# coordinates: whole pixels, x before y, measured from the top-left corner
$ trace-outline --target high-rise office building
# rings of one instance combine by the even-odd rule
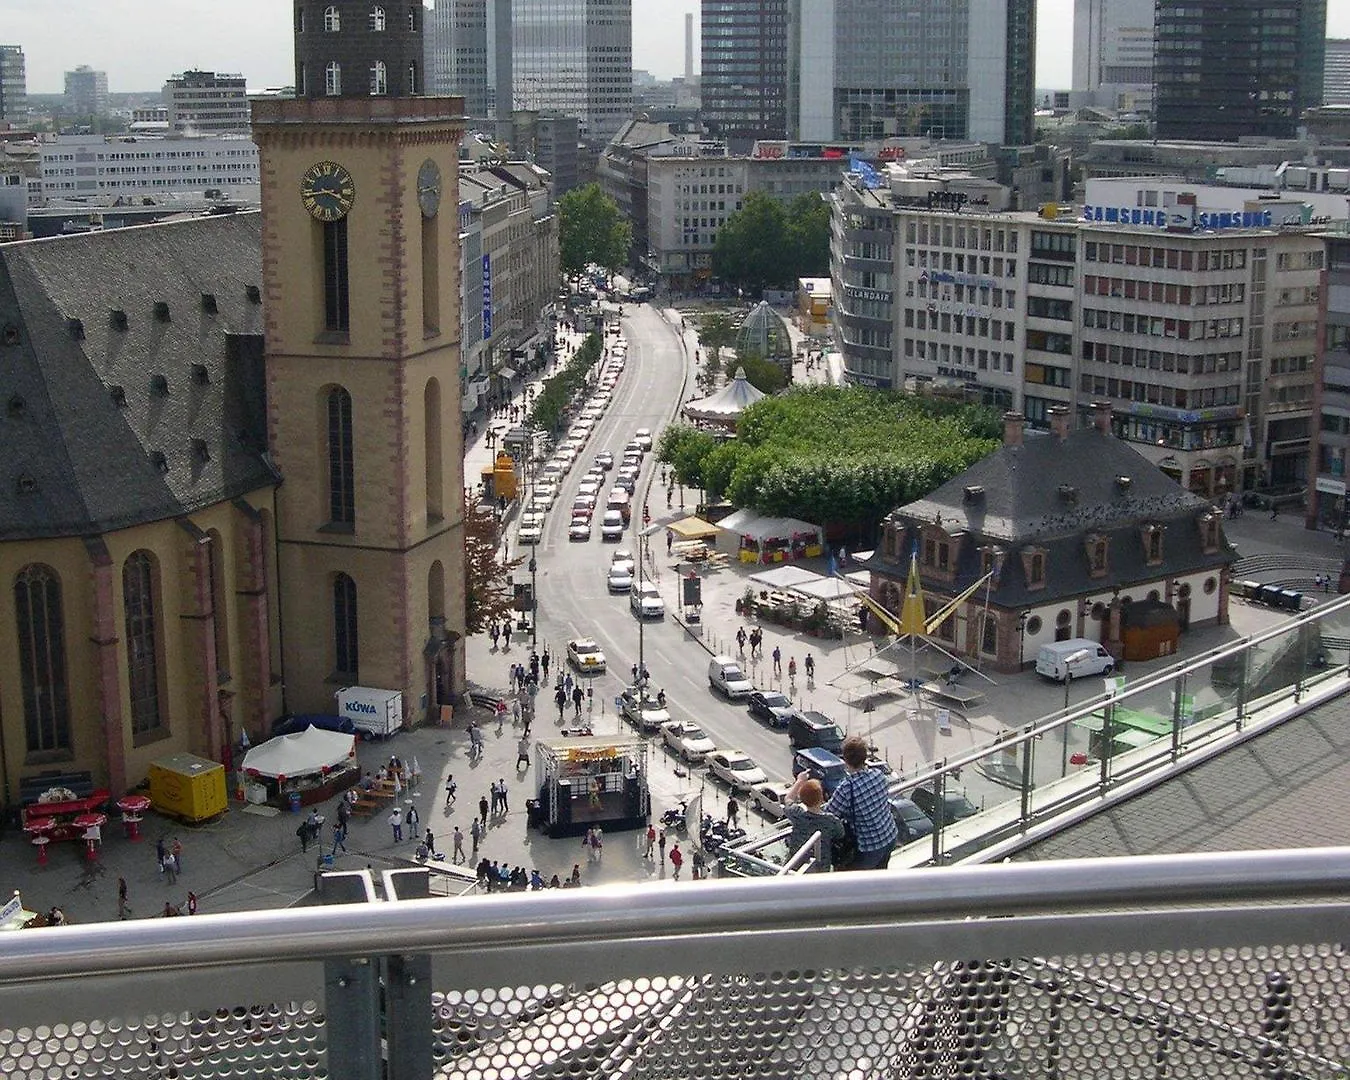
[[[788,124],[790,136],[798,139],[855,141],[892,136],[967,138],[1004,145],[1030,144],[1034,131],[1035,0],[953,0],[939,5],[927,0],[790,0],[788,55]]]
[[[1323,87],[1323,105],[1350,105],[1350,39],[1340,38],[1327,38],[1325,44],[1325,53]]]
[[[701,59],[701,118],[711,134],[726,141],[734,152],[742,152],[756,139],[782,139],[787,137],[788,6],[785,0],[702,0]]]
[[[1075,0],[1073,21],[1072,88],[1071,102],[1074,107],[1090,106],[1131,111],[1149,112],[1152,106],[1155,0]]]
[[[250,127],[250,112],[244,75],[198,71],[194,70],[172,76],[164,85],[163,96],[167,106],[170,130],[182,134],[247,132]]]
[[[513,0],[511,15],[511,55],[514,108],[578,117],[583,138],[608,139],[631,117],[633,108],[632,69],[632,0],[568,0],[566,4],[551,0]]]
[[[1155,107],[1156,135],[1161,139],[1235,140],[1243,136],[1293,137],[1303,110],[1320,104],[1322,98],[1327,0],[1188,0],[1183,4],[1159,4],[1156,10]]]
[[[65,74],[64,106],[67,112],[78,117],[85,117],[105,114],[108,110],[108,84],[106,72],[93,70],[88,65],[81,65]]]
[[[511,0],[434,0],[434,6],[426,8],[424,42],[424,63],[428,93],[440,96],[452,95],[464,97],[466,115],[475,119],[509,117],[511,109]]]
[[[24,128],[27,124],[26,64],[22,47],[15,45],[0,45],[0,120],[14,128]]]

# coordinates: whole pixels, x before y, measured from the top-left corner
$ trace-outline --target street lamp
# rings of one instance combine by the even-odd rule
[[[638,679],[639,685],[645,671],[645,615],[642,605],[643,587],[645,583],[645,559],[649,538],[665,526],[660,523],[648,525],[638,533],[638,594],[639,602],[637,612],[639,619],[639,648]],[[639,686],[639,701],[644,696]]]
[[[537,562],[532,548],[528,567],[531,577],[531,643],[533,652],[537,645],[537,613],[538,609],[537,592],[537,580],[536,576]]]
[[[1072,672],[1072,665],[1093,655],[1093,649],[1080,649],[1064,657],[1065,671],[1064,683],[1065,687],[1064,711],[1067,715],[1069,708],[1070,689],[1073,677]],[[1069,725],[1066,721],[1062,726],[1062,777],[1067,776]]]

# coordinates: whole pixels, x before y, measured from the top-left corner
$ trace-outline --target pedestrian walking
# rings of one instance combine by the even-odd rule
[[[812,655],[808,653],[804,658],[804,668],[808,684],[814,680],[815,663]]]
[[[489,793],[489,811],[491,815],[495,816],[499,808],[499,793],[496,781],[490,781]]]
[[[487,795],[483,795],[479,801],[479,819],[484,827],[486,827],[486,822],[491,806]]]
[[[466,862],[466,858],[463,845],[464,839],[464,834],[457,824],[454,828],[452,838],[453,843],[452,856],[452,862],[456,864],[462,864]]]
[[[333,842],[332,853],[335,857],[339,848],[346,854],[347,850],[345,843],[347,832],[347,826],[340,822],[334,825],[333,834]]]
[[[349,823],[350,817],[350,805],[345,797],[340,799],[335,813],[337,824],[345,829]]]
[[[494,621],[491,625],[489,633],[492,643],[493,651],[498,648],[500,636],[500,629],[498,624]]]
[[[555,693],[554,697],[558,712],[558,719],[560,723],[563,719],[567,700],[567,694],[560,684]]]
[[[795,657],[790,657],[788,667],[789,682],[795,682],[797,671],[797,665]]]
[[[656,841],[656,831],[654,825],[650,824],[649,825],[645,835],[645,847],[643,855],[643,859],[651,859]]]
[[[475,858],[478,856],[479,846],[484,833],[484,827],[480,819],[474,818],[471,823],[470,832],[472,847],[472,854]]]
[[[570,697],[572,693],[574,685],[574,681],[570,672],[570,671],[564,676],[563,686],[565,693]]]
[[[187,915],[192,916],[196,914],[198,909],[198,898],[194,891],[188,891],[186,901]]]
[[[119,876],[118,881],[118,916],[119,920],[124,920],[130,917],[130,909],[128,899],[128,887],[125,878]]]
[[[734,796],[728,798],[727,811],[727,821],[732,828],[736,827],[740,808],[738,802]]]
[[[404,825],[408,828],[408,833],[410,838],[414,837],[417,833],[420,822],[420,816],[416,808],[410,801],[407,805],[404,818]]]
[[[528,769],[529,765],[529,756],[530,742],[527,729],[526,734],[521,737],[518,742],[518,750],[516,763],[518,770],[522,765]]]
[[[170,843],[170,852],[173,863],[174,873],[179,875],[182,871],[182,856],[183,846],[178,838],[174,837]]]
[[[663,828],[659,833],[658,841],[659,855],[661,863],[664,864],[666,852],[666,841],[667,839],[666,832]]]
[[[580,718],[581,714],[581,706],[585,695],[580,685],[576,685],[572,692],[572,698],[575,710],[574,714],[576,718]]]
[[[498,786],[499,788],[499,803],[500,811],[504,814],[509,813],[508,796],[508,791],[506,782],[504,778],[499,778]]]
[[[541,660],[541,666],[543,677],[547,681],[551,661],[550,652],[547,645],[545,645]]]
[[[171,852],[165,854],[161,866],[162,871],[168,879],[169,884],[175,884],[177,879],[177,866],[174,860]]]
[[[694,880],[700,880],[706,877],[706,862],[701,850],[695,847],[691,861],[692,867],[691,873]]]
[[[502,634],[504,642],[504,650],[509,652],[512,631],[509,619],[504,625]]]
[[[445,804],[448,808],[453,805],[457,796],[457,784],[452,773],[447,778],[445,789],[446,791],[446,798]]]
[[[673,533],[668,530],[667,533],[667,547],[668,555],[671,554],[673,547]]]
[[[683,863],[683,854],[679,846],[678,840],[673,845],[671,850],[670,857],[671,864],[673,868],[672,877],[677,880]]]
[[[403,838],[402,828],[403,824],[403,813],[399,808],[395,807],[391,812],[388,819],[388,823],[392,830],[394,843],[401,842]]]
[[[436,851],[434,837],[432,829],[428,827],[425,832],[423,843],[427,850],[429,858],[436,858]]]
[[[743,626],[738,629],[736,636],[736,640],[738,644],[738,650],[740,655],[744,655],[747,636],[746,632]]]
[[[776,645],[772,653],[773,670],[775,677],[781,677],[782,672],[781,663],[781,649]]]

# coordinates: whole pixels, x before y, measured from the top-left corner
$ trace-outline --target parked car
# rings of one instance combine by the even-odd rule
[[[568,661],[580,672],[588,674],[603,673],[606,669],[606,657],[597,643],[590,639],[581,638],[570,640],[566,646]]]
[[[1038,674],[1058,682],[1100,674],[1109,676],[1115,667],[1114,657],[1100,644],[1085,638],[1074,638],[1044,645],[1038,650],[1035,668]]]
[[[712,658],[708,668],[708,676],[710,687],[732,699],[747,697],[754,689],[753,685],[743,673],[737,661],[730,656],[720,655]]]
[[[796,715],[797,711],[788,696],[776,691],[765,690],[752,692],[747,699],[750,714],[760,720],[775,728],[787,727],[792,716]]]
[[[820,781],[827,797],[832,794],[844,778],[846,771],[842,759],[832,752],[816,747],[811,747],[796,752],[793,757],[792,770],[794,778],[805,770],[814,778]]]
[[[653,445],[653,438],[651,430],[644,427],[636,430],[634,434],[634,440],[643,452],[651,452]]]
[[[967,797],[958,792],[944,791],[942,812],[939,816],[936,794],[932,789],[920,786],[913,789],[909,794],[910,798],[930,820],[937,822],[940,815],[942,824],[949,824],[973,816],[980,811]]]
[[[640,584],[634,584],[631,590],[630,605],[633,611],[640,619],[657,618],[663,618],[665,613],[664,604],[656,586],[648,581]]]
[[[782,819],[785,815],[786,805],[785,801],[787,792],[792,785],[769,782],[754,786],[750,794],[750,803],[767,816],[776,819]]]
[[[933,821],[911,799],[900,796],[893,796],[889,801],[898,829],[897,846],[901,846],[931,835],[934,829]]]
[[[715,750],[715,745],[696,723],[685,721],[672,721],[664,726],[662,730],[663,741],[680,756],[692,763],[703,761],[707,755]]]
[[[620,712],[626,720],[645,733],[655,733],[661,731],[672,719],[669,711],[654,698],[641,694],[631,686],[624,690],[619,699]]]
[[[707,755],[706,763],[711,773],[721,779],[734,789],[740,791],[749,791],[757,784],[767,782],[767,776],[764,771],[749,755],[737,750],[720,750]]]
[[[837,753],[841,750],[844,739],[844,733],[837,723],[823,713],[816,711],[807,711],[794,714],[789,720],[788,728],[790,745],[795,749],[818,747]]]

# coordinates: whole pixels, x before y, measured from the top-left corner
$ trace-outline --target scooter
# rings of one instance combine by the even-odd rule
[[[728,845],[736,843],[748,835],[746,830],[731,826],[727,820],[715,820],[709,815],[705,815],[700,827],[700,841],[704,849],[715,854]]]
[[[672,829],[682,832],[687,830],[686,814],[688,805],[683,801],[678,806],[666,810],[661,816],[660,820],[663,827],[668,830]]]

